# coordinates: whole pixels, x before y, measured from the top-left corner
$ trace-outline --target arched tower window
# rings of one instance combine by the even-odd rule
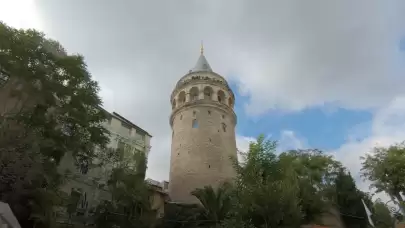
[[[183,104],[184,103],[186,99],[186,95],[184,91],[181,91],[179,94],[178,98],[179,104]]]
[[[199,92],[198,88],[196,87],[192,87],[190,90],[190,100],[193,101],[198,100]]]
[[[218,102],[223,103],[225,102],[225,93],[221,90],[219,90],[217,94],[218,95],[217,99],[218,97]]]
[[[198,128],[198,121],[195,119],[193,119],[192,124],[192,128]]]
[[[225,123],[222,123],[222,128],[223,132],[226,132],[226,127],[227,127]]]
[[[204,99],[209,100],[213,99],[212,98],[213,90],[210,86],[208,86],[204,88]]]
[[[232,97],[229,97],[228,102],[229,106],[233,108],[233,104],[234,106],[233,101]]]
[[[175,98],[172,102],[172,107],[173,109],[176,108],[176,100]]]

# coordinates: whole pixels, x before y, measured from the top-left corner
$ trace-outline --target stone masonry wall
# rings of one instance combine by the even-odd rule
[[[208,185],[216,187],[222,182],[231,180],[235,176],[235,172],[231,158],[236,158],[237,152],[236,148],[235,133],[236,116],[233,111],[233,101],[229,102],[229,97],[234,97],[220,85],[215,85],[214,84],[197,82],[189,84],[186,88],[179,90],[175,96],[177,98],[171,119],[173,133],[172,138],[171,159],[169,193],[172,201],[183,203],[196,203],[199,201],[189,193],[197,188],[202,188]],[[186,93],[186,101],[182,103],[177,95],[183,91]],[[198,99],[192,97],[192,92],[188,92],[193,88],[198,88]],[[217,95],[220,90],[225,93],[225,97],[219,103]],[[213,93],[208,97],[204,92],[204,88],[208,87],[212,88]]]

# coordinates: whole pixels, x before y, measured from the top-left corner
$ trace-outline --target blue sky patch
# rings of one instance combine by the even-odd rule
[[[372,117],[372,113],[367,111],[356,111],[338,108],[331,112],[326,112],[324,107],[309,108],[298,112],[286,113],[281,113],[276,110],[270,111],[265,114],[252,118],[247,115],[244,109],[245,104],[249,102],[249,97],[240,95],[236,84],[231,81],[230,86],[235,94],[235,111],[238,117],[238,121],[236,129],[237,134],[249,137],[256,137],[260,134],[271,135],[273,139],[278,140],[280,139],[282,131],[287,130],[293,131],[299,137],[305,139],[309,147],[327,150],[336,149],[352,136],[357,140],[368,136]],[[361,135],[359,131],[360,126],[362,130]]]

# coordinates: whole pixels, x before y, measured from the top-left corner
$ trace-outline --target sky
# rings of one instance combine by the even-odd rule
[[[169,118],[171,110],[169,98],[176,82],[192,68],[198,59],[201,39],[204,41],[205,55],[214,71],[225,76],[236,96],[235,111],[238,117],[236,137],[239,150],[246,150],[250,142],[260,134],[279,141],[279,151],[300,148],[318,148],[334,156],[350,170],[361,189],[368,190],[369,183],[362,180],[359,174],[361,163],[360,157],[369,152],[375,146],[387,146],[405,139],[405,52],[404,48],[405,26],[405,0],[344,0],[334,1],[312,0],[255,1],[239,0],[189,0],[157,1],[121,0],[117,1],[101,0],[0,0],[0,20],[15,28],[34,28],[59,41],[69,52],[83,54],[94,79],[98,81],[101,88],[100,94],[107,110],[118,112],[153,135],[151,152],[149,158],[147,177],[160,181],[168,179],[171,137]]]

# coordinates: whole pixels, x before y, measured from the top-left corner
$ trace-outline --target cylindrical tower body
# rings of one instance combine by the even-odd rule
[[[201,55],[195,68],[179,80],[171,96],[171,101],[173,110],[170,118],[170,122],[172,129],[172,138],[170,172],[169,193],[170,197],[173,202],[184,203],[198,203],[198,200],[190,194],[194,189],[210,185],[216,187],[223,182],[232,180],[236,174],[233,163],[237,157],[237,153],[235,137],[236,116],[233,110],[234,102],[234,95],[223,77],[213,72],[210,67],[204,56]]]

